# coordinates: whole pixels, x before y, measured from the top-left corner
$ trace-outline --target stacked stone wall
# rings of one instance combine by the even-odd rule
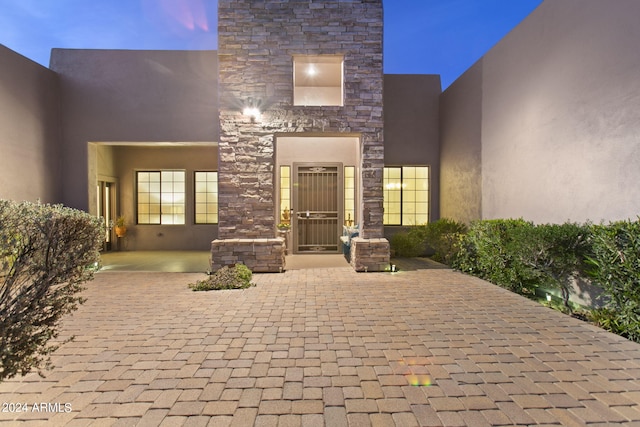
[[[356,133],[361,135],[360,167],[362,184],[361,236],[365,238],[383,238],[383,216],[382,172],[384,165],[383,140],[383,79],[382,56],[383,24],[382,0],[320,0],[300,1],[278,0],[219,0],[218,12],[220,124],[219,161],[219,239],[261,239],[275,236],[274,136],[283,133]],[[294,55],[344,55],[344,106],[305,107],[293,105],[293,59]],[[242,114],[245,107],[257,107],[263,114],[256,120]]]
[[[386,271],[390,266],[390,245],[387,239],[381,238],[365,239],[356,237],[351,240],[350,254],[351,264],[355,271],[363,272]]]
[[[217,270],[226,265],[233,265],[239,263],[245,264],[252,272],[278,272],[284,270],[285,264],[285,243],[283,238],[274,238],[270,239],[234,239],[216,240],[212,242],[212,260],[211,267],[213,271]]]

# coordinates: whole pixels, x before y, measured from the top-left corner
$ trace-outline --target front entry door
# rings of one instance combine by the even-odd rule
[[[294,164],[293,221],[294,253],[339,253],[339,228],[342,223],[342,166],[338,164]]]

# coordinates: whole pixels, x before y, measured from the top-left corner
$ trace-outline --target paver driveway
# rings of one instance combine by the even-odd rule
[[[193,292],[185,286],[202,275],[175,273],[99,273],[85,292],[88,301],[64,323],[64,336],[77,336],[54,354],[55,369],[44,379],[34,374],[0,384],[0,402],[27,404],[27,414],[0,412],[0,422],[25,420],[36,425],[262,425],[273,426],[448,425],[640,425],[640,346],[527,300],[482,281],[446,269],[403,271],[395,274],[355,273],[349,267],[292,271],[254,276],[256,287],[242,291]],[[49,403],[44,412],[34,412],[34,404]]]

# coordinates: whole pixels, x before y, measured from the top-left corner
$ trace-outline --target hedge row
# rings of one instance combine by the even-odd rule
[[[414,227],[406,233],[401,233],[393,238],[392,243],[398,256],[407,256],[407,252],[419,253],[425,244],[433,249],[435,259],[463,272],[482,278],[517,293],[534,298],[538,289],[559,289],[566,311],[571,311],[569,299],[573,280],[586,280],[604,289],[605,304],[603,308],[591,311],[590,318],[603,328],[640,343],[640,221],[621,221],[598,225],[573,223],[537,225],[521,219],[491,220],[474,221],[468,228],[463,224],[447,219],[442,219],[433,223]],[[406,244],[398,246],[398,242]]]

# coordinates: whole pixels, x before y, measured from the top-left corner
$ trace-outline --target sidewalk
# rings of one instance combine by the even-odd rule
[[[63,345],[52,357],[56,367],[41,379],[36,373],[0,384],[0,403],[27,403],[27,414],[0,412],[0,424],[9,420],[24,420],[26,425],[114,426],[137,425],[339,426],[586,425],[640,425],[640,346],[585,323],[546,308],[480,280],[446,269],[432,269],[415,262],[402,265],[399,273],[355,273],[350,267],[288,271],[282,274],[253,275],[257,286],[243,291],[193,292],[186,287],[203,274],[100,272],[86,289],[87,302],[65,321],[61,339],[75,334],[75,341]],[[48,402],[44,412],[34,412],[33,405]]]

